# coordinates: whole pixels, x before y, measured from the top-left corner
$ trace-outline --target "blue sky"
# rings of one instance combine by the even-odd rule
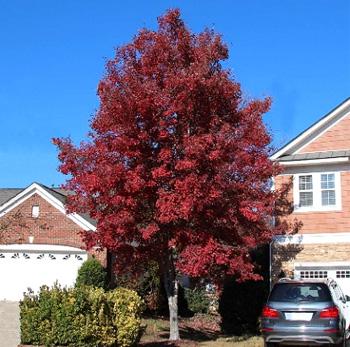
[[[149,1],[35,0],[0,0],[0,118],[1,122],[0,149],[0,187],[24,187],[35,181],[51,186],[62,184],[66,178],[56,171],[58,165],[56,148],[51,144],[51,137],[71,136],[76,143],[84,139],[89,129],[89,120],[97,108],[96,86],[103,73],[106,59],[114,57],[114,48],[127,42],[143,27],[156,28],[156,18],[169,8],[180,7],[184,21],[195,33],[209,27],[222,34],[230,50],[230,59],[225,65],[232,69],[236,79],[241,82],[246,97],[263,97],[268,95],[273,98],[272,110],[265,116],[265,122],[274,135],[274,146],[280,146],[302,131],[350,95],[350,0],[279,0],[163,1]]]

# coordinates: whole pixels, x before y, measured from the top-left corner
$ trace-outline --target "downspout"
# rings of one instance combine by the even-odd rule
[[[272,240],[269,244],[269,288],[271,292],[272,284],[272,245],[273,241]]]
[[[269,288],[271,292],[272,284],[272,251],[273,239],[272,239],[269,244]],[[275,189],[275,181],[274,177],[272,177],[272,181],[271,190],[274,191]],[[276,222],[275,217],[274,215],[272,218],[272,225],[275,226]]]

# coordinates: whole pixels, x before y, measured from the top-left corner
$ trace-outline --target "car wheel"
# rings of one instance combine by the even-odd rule
[[[338,344],[335,345],[335,347],[350,347],[350,340],[348,339],[344,339],[343,341]]]

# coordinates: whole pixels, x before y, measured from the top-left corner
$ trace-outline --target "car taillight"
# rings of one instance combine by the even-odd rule
[[[329,307],[325,309],[323,309],[320,313],[320,318],[338,318],[339,316],[339,311],[337,307],[333,306],[334,307]]]
[[[338,333],[340,330],[336,328],[332,328],[334,329],[325,329],[324,332],[331,333]]]
[[[269,307],[270,306],[265,306],[262,311],[262,317],[265,318],[278,318],[280,316],[278,311]]]

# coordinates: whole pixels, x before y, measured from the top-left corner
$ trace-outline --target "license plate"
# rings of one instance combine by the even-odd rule
[[[312,319],[313,313],[307,312],[285,312],[285,314],[286,320],[297,321],[309,321]]]

